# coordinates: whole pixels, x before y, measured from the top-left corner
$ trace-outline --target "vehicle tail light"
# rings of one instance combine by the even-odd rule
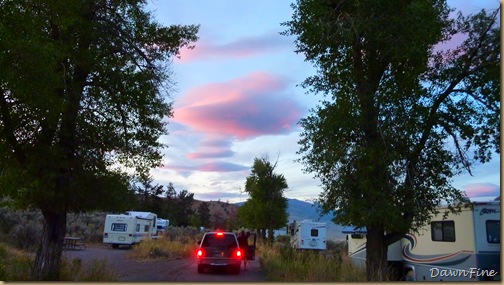
[[[104,233],[104,237],[107,238],[108,238],[108,233]]]
[[[243,258],[242,257],[242,251],[240,249],[237,249],[236,251],[235,249],[234,256],[235,257],[239,259]]]
[[[224,235],[224,233],[222,232],[217,232],[216,235],[218,237],[223,237]]]
[[[197,252],[197,257],[199,258],[204,256],[204,251],[201,249],[200,248]]]

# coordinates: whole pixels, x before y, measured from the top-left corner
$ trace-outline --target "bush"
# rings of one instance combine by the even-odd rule
[[[296,282],[329,282],[352,281],[365,281],[365,272],[360,268],[356,267],[347,259],[341,257],[342,252],[322,251],[298,251],[288,246],[278,243],[272,246],[262,245],[260,264],[266,273],[267,279],[271,281]]]
[[[112,271],[108,269],[107,263],[105,260],[101,260],[95,259],[86,264],[83,265],[81,259],[76,258],[70,261],[65,259],[63,260],[60,275],[59,281],[118,281],[117,275]]]
[[[11,281],[31,281],[30,278],[31,268],[33,263],[28,254],[24,253],[20,251],[9,247],[8,245],[0,243],[0,280]]]

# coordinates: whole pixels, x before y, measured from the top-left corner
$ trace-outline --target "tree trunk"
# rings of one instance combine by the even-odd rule
[[[367,281],[387,281],[388,279],[387,253],[388,247],[385,243],[384,236],[384,231],[382,226],[368,226],[367,229],[366,259],[366,273]]]
[[[44,223],[42,239],[36,254],[35,263],[32,269],[32,276],[33,280],[44,281],[57,281],[59,277],[61,265],[62,249],[63,240],[66,232],[66,224],[67,214],[65,213],[43,212],[44,219]]]
[[[268,243],[271,245],[273,245],[274,241],[274,230],[272,226],[271,225],[268,229]]]

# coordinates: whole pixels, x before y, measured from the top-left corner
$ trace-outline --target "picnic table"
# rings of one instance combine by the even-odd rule
[[[82,250],[86,249],[86,246],[84,242],[82,242],[82,238],[78,237],[64,237],[63,245],[63,249],[70,250]]]

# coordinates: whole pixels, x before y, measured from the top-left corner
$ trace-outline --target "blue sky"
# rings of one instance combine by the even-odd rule
[[[161,139],[169,146],[164,152],[164,166],[151,171],[156,183],[164,185],[171,181],[177,191],[188,190],[198,200],[217,200],[233,202],[244,201],[248,196],[243,190],[254,158],[268,155],[272,162],[278,159],[277,172],[285,176],[289,186],[284,196],[303,200],[316,198],[320,193],[319,181],[302,172],[303,166],[294,160],[301,158],[297,153],[300,128],[297,123],[322,98],[305,94],[305,90],[297,86],[307,77],[315,73],[315,69],[300,55],[294,53],[294,38],[278,35],[285,29],[280,23],[290,20],[292,15],[291,0],[212,0],[149,0],[148,8],[153,11],[157,21],[165,25],[180,24],[200,24],[199,39],[193,50],[182,50],[180,59],[173,59],[173,79],[176,84],[172,97],[174,104],[174,117],[169,120],[169,135]],[[457,177],[454,181],[455,186],[477,200],[497,197],[500,191],[500,160],[497,156],[491,163],[475,167],[472,177],[467,175]],[[449,5],[468,13],[477,12],[483,8],[490,9],[498,8],[499,0],[448,1]]]

